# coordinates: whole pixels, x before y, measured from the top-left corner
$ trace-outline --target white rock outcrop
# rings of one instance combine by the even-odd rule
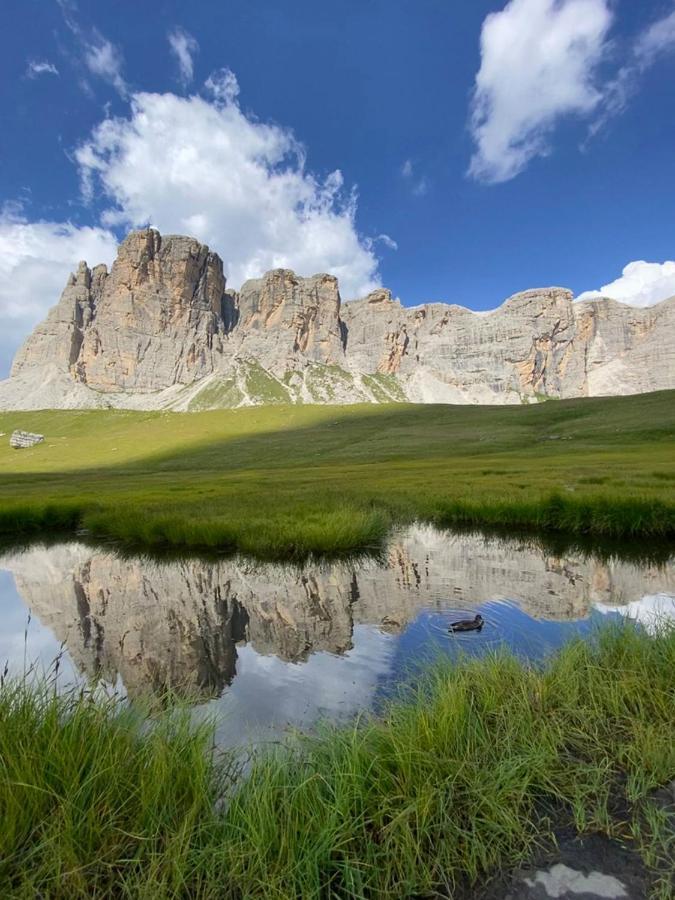
[[[28,432],[21,430],[15,430],[12,434],[9,442],[11,448],[18,449],[30,448],[44,441],[44,435]]]
[[[476,313],[460,306],[435,302],[408,309],[383,288],[360,300],[342,303],[337,279],[327,273],[304,278],[282,268],[246,282],[239,292],[227,292],[221,258],[194,239],[144,230],[131,233],[121,245],[112,270],[82,263],[69,280],[59,302],[16,354],[10,378],[0,384],[0,409],[73,408],[203,409],[275,402],[363,402],[522,403],[551,398],[633,394],[675,387],[675,297],[650,308],[634,308],[609,299],[575,302],[571,291],[556,287],[531,290],[514,295],[491,313]]]

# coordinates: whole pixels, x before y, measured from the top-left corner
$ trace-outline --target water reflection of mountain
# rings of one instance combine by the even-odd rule
[[[164,562],[120,558],[113,553],[74,543],[49,548],[37,547],[0,559],[0,566],[11,571],[24,602],[66,644],[73,659],[84,672],[113,681],[120,674],[130,695],[175,685],[203,697],[217,696],[235,675],[238,642],[249,641],[258,652],[297,662],[318,649],[340,654],[350,648],[354,624],[369,623],[389,631],[399,631],[425,607],[438,610],[469,609],[490,600],[513,599],[532,617],[561,620],[583,618],[594,604],[621,605],[658,592],[675,593],[674,567],[647,567],[616,561],[607,563],[573,554],[555,558],[532,546],[469,535],[450,536],[422,526],[408,529],[391,542],[384,560],[309,565],[301,569],[235,558],[214,563],[196,560]]]

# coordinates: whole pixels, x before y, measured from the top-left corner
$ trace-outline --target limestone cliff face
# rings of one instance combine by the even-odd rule
[[[11,372],[13,376],[47,366],[53,366],[69,373],[78,360],[85,332],[91,322],[96,304],[108,275],[106,265],[97,266],[91,272],[85,262],[81,262],[76,273],[70,276],[59,301],[49,312],[44,322],[38,325],[19,350],[14,360]]]
[[[103,281],[100,298],[94,303],[92,320],[85,329],[81,349],[72,371],[75,378],[98,391],[158,391],[173,383],[189,383],[213,372],[214,355],[222,352],[224,335],[223,302],[225,283],[221,260],[206,247],[189,238],[170,236],[163,239],[158,232],[149,230],[132,236],[123,243],[109,276]]]
[[[384,290],[343,306],[341,314],[348,330],[348,354],[353,364],[365,371],[371,371],[374,362],[379,373],[396,376],[408,399],[420,402],[495,403],[540,399],[637,393],[675,387],[675,349],[667,337],[675,328],[675,298],[648,309],[635,309],[608,299],[575,304],[571,291],[558,288],[525,291],[508,299],[500,308],[489,313],[474,313],[462,307],[436,303],[408,310]]]
[[[318,275],[308,278],[300,278],[288,270],[274,270],[259,279],[246,281],[237,297],[238,319],[235,339],[237,355],[264,359],[267,368],[280,376],[296,367],[300,359],[330,364],[342,364],[344,356],[340,319],[340,298],[337,279],[329,275]]]
[[[633,394],[673,387],[675,383],[675,297],[650,308],[637,309],[606,299],[575,304],[575,318],[579,341],[584,351],[585,393],[590,396],[617,394]]]
[[[350,353],[363,363],[376,356],[378,372],[397,376],[409,398],[420,402],[515,402],[542,394],[553,396],[578,396],[583,394],[582,356],[571,347],[575,334],[574,309],[571,292],[559,289],[546,289],[515,295],[495,312],[480,315],[458,306],[435,303],[407,310],[385,292],[345,305],[343,315],[348,329]]]
[[[373,402],[522,403],[548,398],[630,394],[675,387],[675,298],[643,310],[605,299],[577,304],[570,291],[560,288],[535,289],[515,295],[491,313],[476,313],[457,305],[434,303],[408,309],[383,288],[360,300],[342,304],[336,277],[324,274],[303,278],[288,270],[275,270],[245,283],[238,293],[226,292],[221,259],[196,240],[146,229],[128,235],[109,274],[103,265],[90,270],[85,263],[71,276],[60,300],[19,350],[9,380],[0,383],[0,408],[101,407],[196,409],[270,402]]]
[[[225,281],[220,258],[193,239],[177,236],[162,237],[154,230],[132,233],[122,244],[110,274],[103,265],[90,272],[85,263],[80,264],[77,274],[71,277],[58,304],[20,350],[12,369],[13,377],[40,366],[56,366],[75,381],[101,392],[154,392],[176,383],[190,383],[211,373],[214,367],[214,355],[221,355],[226,331],[223,312]]]
[[[168,686],[200,699],[218,695],[236,674],[237,644],[247,640],[260,653],[298,663],[317,650],[340,654],[351,648],[354,625],[370,624],[388,632],[400,632],[423,610],[448,613],[511,600],[532,617],[558,621],[584,618],[594,604],[620,606],[660,592],[675,594],[674,567],[642,567],[619,561],[605,562],[579,554],[551,556],[534,545],[488,540],[476,535],[448,535],[427,526],[414,526],[398,534],[390,543],[383,561],[316,563],[301,569],[237,558],[214,563],[197,560],[166,562],[121,558],[111,552],[73,543],[50,548],[36,547],[0,558],[0,568],[9,570],[26,605],[65,645],[80,670],[114,683],[119,674],[130,694],[162,693]],[[491,618],[500,619],[495,606]]]

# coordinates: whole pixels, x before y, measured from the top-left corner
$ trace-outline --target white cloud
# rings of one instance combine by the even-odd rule
[[[193,58],[199,49],[199,45],[196,39],[190,34],[182,28],[177,26],[168,34],[167,38],[172,52],[176,58],[181,83],[185,86],[189,84],[193,79],[194,69]]]
[[[652,65],[658,56],[671,50],[675,45],[675,10],[668,15],[650,25],[639,37],[634,47],[634,55],[639,64],[644,67]]]
[[[422,177],[412,186],[413,193],[417,196],[424,196],[428,192],[429,186],[428,180],[426,177]]]
[[[579,296],[577,300],[588,300],[600,297],[608,297],[638,307],[651,306],[675,295],[675,261],[667,261],[663,263],[651,263],[643,261],[634,261],[624,267],[621,277],[597,290],[586,291]]]
[[[592,137],[603,129],[610,120],[624,111],[629,101],[638,91],[641,78],[647,70],[657,63],[660,57],[675,49],[675,11],[652,23],[639,34],[627,54],[627,61],[609,81],[605,87],[601,113],[589,128],[589,135]]]
[[[83,28],[78,21],[78,10],[76,0],[57,0],[66,24],[80,46],[84,63],[89,72],[112,85],[122,98],[127,99],[129,92],[128,86],[123,76],[124,61],[122,51],[102,35],[98,28]],[[86,93],[91,93],[91,89],[83,79],[80,84]]]
[[[131,227],[150,223],[164,232],[189,233],[206,242],[223,257],[229,281],[234,286],[269,269],[285,266],[305,275],[326,270],[338,276],[344,297],[361,296],[379,285],[378,262],[371,241],[360,236],[355,226],[356,194],[343,191],[343,175],[337,170],[320,179],[306,169],[304,151],[289,129],[247,118],[236,101],[238,87],[234,75],[226,69],[208,79],[213,101],[197,96],[186,98],[170,94],[137,93],[132,97],[129,117],[105,118],[76,153],[86,194],[99,190],[112,202],[102,218],[104,225]]]
[[[614,19],[612,0],[510,0],[502,11],[488,15],[484,21],[481,34],[481,65],[476,78],[471,109],[470,130],[476,146],[469,169],[470,176],[487,183],[498,183],[514,178],[535,158],[550,153],[552,132],[561,119],[572,116],[590,119],[588,134],[591,139],[613,118],[622,112],[639,88],[642,76],[659,58],[675,49],[675,12],[671,12],[648,26],[621,48],[608,36]],[[620,67],[615,63],[619,56],[624,61]],[[600,63],[606,63],[603,74],[599,70]],[[606,70],[614,59],[613,71]]]
[[[26,72],[26,77],[33,79],[45,74],[49,74],[57,76],[59,75],[59,71],[55,65],[47,61],[43,61],[29,60]]]
[[[423,196],[428,192],[429,186],[429,182],[426,176],[417,176],[414,165],[410,159],[406,159],[401,168],[401,174],[409,183],[413,194],[417,196]]]
[[[587,115],[597,108],[602,96],[596,82],[597,67],[606,50],[606,37],[612,22],[609,0],[511,0],[501,12],[488,15],[483,24],[481,36],[481,65],[476,77],[471,114],[471,133],[477,146],[468,171],[475,178],[488,183],[504,182],[518,175],[534,157],[547,155],[551,131],[561,117],[577,114]]]
[[[380,242],[384,244],[388,249],[394,250],[394,251],[398,249],[398,245],[396,241],[389,235],[385,233],[382,233],[377,236],[375,240]]]
[[[0,378],[8,374],[11,360],[20,342],[37,323],[43,319],[48,309],[56,303],[69,275],[77,266],[78,261],[85,259],[92,265],[100,262],[111,263],[115,255],[117,242],[115,236],[105,229],[97,227],[78,227],[72,224],[45,221],[28,222],[11,208],[5,208],[0,214],[0,319],[4,325],[0,337]]]
[[[232,71],[227,68],[221,68],[210,75],[204,84],[207,91],[218,105],[225,105],[235,102],[239,94],[240,90],[236,76]]]
[[[92,45],[85,50],[84,57],[85,63],[90,72],[112,85],[119,94],[125,99],[128,95],[128,87],[122,74],[123,66],[123,57],[120,50],[95,30]]]

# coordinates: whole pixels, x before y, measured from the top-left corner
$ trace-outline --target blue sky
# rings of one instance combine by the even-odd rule
[[[408,305],[439,299],[488,310],[519,289],[555,284],[580,292],[602,288],[620,300],[646,305],[675,293],[673,186],[675,182],[675,2],[671,0],[368,0],[246,0],[134,3],[125,0],[4,0],[0,50],[0,313],[5,325],[0,340],[0,375],[5,374],[17,343],[57,298],[66,275],[78,260],[111,262],[116,241],[132,227],[150,223],[165,231],[189,231],[223,256],[231,287],[278,264],[307,274],[325,269],[339,274],[344,296],[356,296],[381,283]]]

